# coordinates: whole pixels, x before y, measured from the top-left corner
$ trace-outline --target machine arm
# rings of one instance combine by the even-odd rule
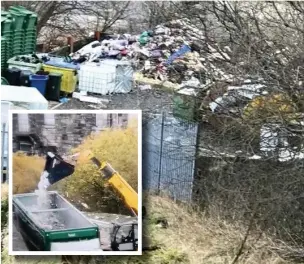
[[[88,151],[81,155],[80,159],[87,159],[92,161],[103,175],[103,179],[105,180],[122,195],[126,204],[132,211],[137,217],[138,215],[138,195],[136,191],[127,183],[120,174],[111,167],[111,165],[106,162],[101,162],[95,157],[94,156],[92,152]]]

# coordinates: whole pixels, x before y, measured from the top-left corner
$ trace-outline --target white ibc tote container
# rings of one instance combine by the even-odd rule
[[[109,60],[105,60],[98,63],[91,63],[93,62],[86,63],[80,66],[80,70],[78,71],[79,81],[79,90],[103,95],[115,93],[128,93],[132,90],[133,80],[133,69],[131,65],[128,61]]]

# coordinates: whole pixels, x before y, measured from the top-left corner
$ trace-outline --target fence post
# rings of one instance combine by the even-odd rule
[[[70,53],[73,53],[74,47],[74,41],[73,37],[69,36],[68,38],[67,36],[67,43],[70,47]]]
[[[1,144],[2,146],[1,159],[1,182],[3,183],[5,179],[4,178],[3,167],[4,169],[4,154],[5,150],[4,145],[5,141],[6,125],[4,122],[2,125],[1,136],[2,136],[2,140]]]
[[[162,160],[163,144],[163,138],[164,130],[165,116],[165,112],[162,112],[161,130],[160,145],[159,163],[158,178],[158,196],[160,193],[160,184],[161,180],[162,166]]]
[[[196,194],[196,189],[195,189],[197,184],[198,170],[199,158],[200,134],[202,128],[202,124],[200,122],[198,123],[197,124],[196,143],[195,149],[195,153],[194,157],[195,157],[194,165],[192,187],[191,198],[191,202],[197,202],[199,198]]]

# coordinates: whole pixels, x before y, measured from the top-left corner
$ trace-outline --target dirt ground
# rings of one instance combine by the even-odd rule
[[[135,88],[130,93],[126,94],[116,94],[103,96],[97,95],[89,95],[99,98],[107,99],[110,101],[107,105],[107,108],[98,108],[92,107],[92,105],[97,107],[99,105],[91,103],[82,102],[77,99],[70,97],[68,102],[64,103],[54,109],[59,110],[94,110],[98,109],[111,110],[132,110],[141,109],[143,112],[143,114],[150,113],[159,113],[163,111],[168,112],[172,112],[172,102],[173,94],[167,91],[156,88],[149,90],[140,91],[139,89]],[[49,101],[49,108],[51,109],[60,103],[58,102]]]

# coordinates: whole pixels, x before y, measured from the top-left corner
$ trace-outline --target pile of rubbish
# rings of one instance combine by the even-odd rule
[[[95,41],[85,46],[78,51],[69,55],[74,63],[81,63],[86,61],[93,62],[98,62],[106,58],[131,61],[136,70],[141,73],[143,77],[161,81],[167,81],[177,85],[179,89],[182,86],[194,86],[198,88],[206,86],[214,79],[228,80],[233,77],[224,73],[225,72],[217,67],[215,61],[231,60],[228,54],[231,51],[227,46],[224,50],[216,49],[205,43],[202,32],[195,27],[187,20],[175,20],[162,25],[157,26],[154,30],[144,32],[140,35],[134,36],[126,34],[116,36],[111,39],[106,39],[101,41]]]

